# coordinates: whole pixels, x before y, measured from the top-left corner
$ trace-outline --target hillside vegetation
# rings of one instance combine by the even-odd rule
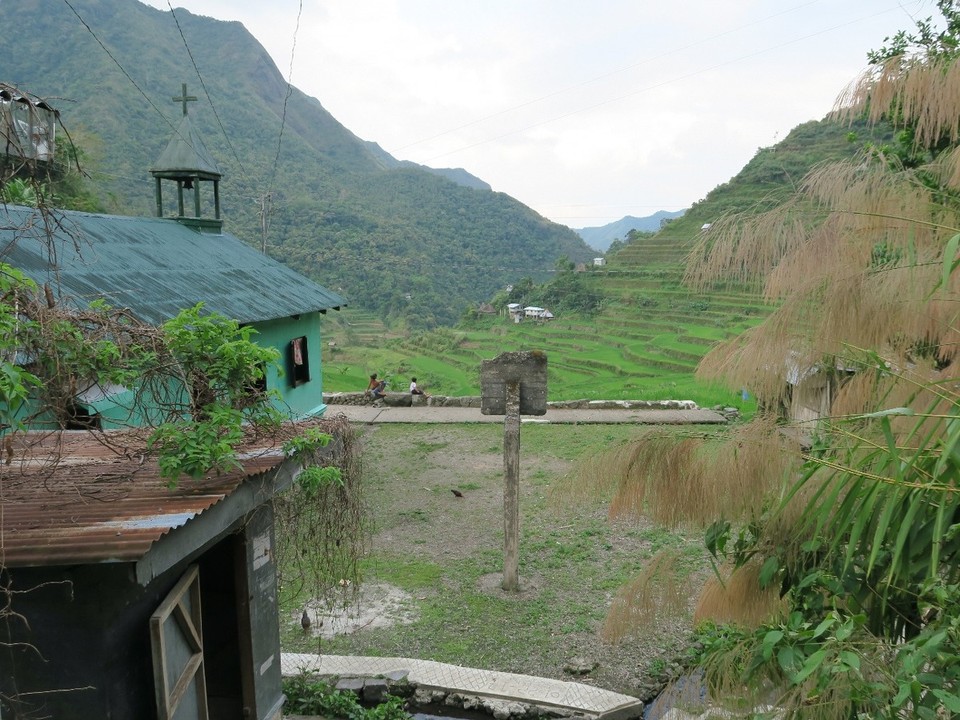
[[[579,398],[604,399],[691,399],[706,407],[719,403],[751,409],[753,400],[744,402],[741,388],[708,387],[694,378],[695,367],[711,345],[753,326],[771,310],[759,296],[758,288],[728,283],[709,292],[694,292],[683,284],[684,258],[707,231],[701,228],[728,213],[765,209],[795,186],[816,163],[854,155],[866,140],[885,141],[890,134],[884,130],[869,132],[828,121],[812,121],[799,126],[777,145],[760,150],[738,174],[652,236],[639,235],[609,259],[606,267],[589,267],[582,275],[589,285],[602,292],[603,300],[597,314],[559,313],[556,320],[545,323],[525,322],[515,326],[504,314],[464,320],[455,329],[443,329],[406,338],[393,337],[372,318],[348,313],[328,320],[325,331],[334,344],[327,348],[325,386],[329,390],[354,390],[365,386],[368,372],[386,373],[397,378],[391,389],[402,390],[411,373],[431,390],[443,394],[479,394],[479,362],[508,350],[542,349],[549,357],[548,395],[551,400]]]
[[[461,170],[431,171],[394,159],[373,143],[359,139],[329,114],[318,101],[289,86],[263,48],[240,23],[219,21],[176,8],[175,15],[129,0],[75,0],[69,4],[37,0],[0,3],[0,23],[17,31],[6,35],[2,80],[40,96],[59,109],[63,124],[86,153],[84,164],[107,212],[131,215],[153,215],[154,189],[148,172],[172,134],[182,106],[172,101],[184,81],[198,101],[190,104],[190,115],[224,174],[221,193],[226,230],[288,264],[345,296],[350,304],[417,327],[454,322],[463,309],[523,275],[546,279],[559,256],[586,261],[595,254],[573,230],[546,220],[507,195],[490,191],[484,183]]]

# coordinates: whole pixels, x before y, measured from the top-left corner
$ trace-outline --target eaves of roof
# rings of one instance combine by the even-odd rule
[[[183,477],[174,488],[160,475],[158,465],[144,450],[143,435],[135,432],[107,432],[68,431],[55,433],[29,433],[12,436],[14,456],[10,465],[0,465],[0,567],[48,566],[137,561],[159,540],[176,529],[197,521],[203,514],[235,493],[245,483],[278,470],[287,458],[282,449],[283,436],[254,440],[244,446],[240,470],[218,474],[213,472],[197,480]]]

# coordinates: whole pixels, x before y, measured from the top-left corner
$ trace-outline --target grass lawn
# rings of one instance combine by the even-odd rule
[[[666,622],[655,631],[612,646],[598,636],[615,591],[642,569],[646,560],[663,547],[677,549],[681,573],[699,578],[708,570],[700,535],[666,531],[646,523],[610,524],[602,498],[586,505],[556,500],[553,491],[576,463],[636,436],[636,425],[523,425],[521,432],[521,494],[520,593],[501,591],[503,530],[502,425],[382,425],[363,428],[365,495],[372,518],[371,549],[364,563],[364,584],[386,584],[405,592],[403,607],[410,621],[323,639],[305,636],[298,623],[306,599],[282,590],[281,632],[285,651],[412,657],[468,666],[567,679],[563,666],[576,657],[599,663],[591,675],[577,680],[639,696],[649,674],[664,668],[683,648],[689,633],[689,620]],[[459,499],[450,491],[456,487],[465,496]]]

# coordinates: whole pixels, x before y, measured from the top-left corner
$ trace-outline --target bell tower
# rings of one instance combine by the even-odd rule
[[[155,179],[155,192],[157,217],[164,217],[163,189],[164,181],[173,181],[176,185],[177,209],[176,220],[202,233],[219,234],[222,229],[220,209],[219,182],[222,174],[191,123],[187,103],[198,100],[196,96],[188,96],[185,82],[181,87],[181,95],[171,99],[182,104],[182,118],[171,139],[150,171]],[[214,217],[204,217],[201,187],[205,183],[212,183]]]

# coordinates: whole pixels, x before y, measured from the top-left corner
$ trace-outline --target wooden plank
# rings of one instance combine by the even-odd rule
[[[192,720],[208,720],[208,715],[204,666],[199,578],[199,567],[193,564],[183,575],[150,618],[150,631],[158,720],[171,720],[191,689],[196,693],[197,711]],[[189,656],[179,673],[172,690],[167,666],[168,654],[167,633],[176,633],[183,638]],[[189,608],[185,601],[189,596]]]

